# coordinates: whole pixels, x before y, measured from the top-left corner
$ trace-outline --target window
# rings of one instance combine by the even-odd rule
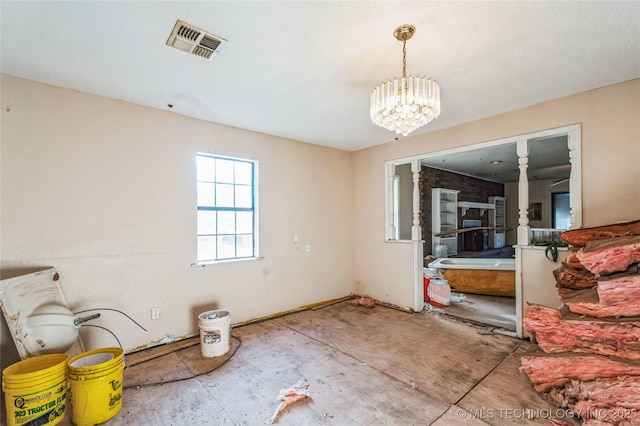
[[[197,262],[206,262],[257,257],[256,240],[256,218],[255,203],[256,197],[255,188],[257,163],[253,161],[215,156],[199,153],[197,157]]]

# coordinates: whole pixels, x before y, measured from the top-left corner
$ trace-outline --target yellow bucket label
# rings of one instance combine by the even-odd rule
[[[109,383],[114,391],[120,390],[121,391],[114,394],[113,393],[109,393],[110,398],[109,407],[114,407],[120,400],[121,402],[122,394],[121,388],[122,386],[122,381],[118,380],[111,380]]]
[[[64,416],[66,395],[66,379],[48,389],[42,390],[36,394],[13,395],[13,404],[15,408],[13,412],[14,425],[31,426],[36,426],[59,421],[58,418]]]
[[[110,393],[110,396],[109,407],[114,407],[120,400],[121,402],[122,395],[121,393],[113,394]]]

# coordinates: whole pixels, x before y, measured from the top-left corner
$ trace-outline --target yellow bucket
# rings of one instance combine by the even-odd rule
[[[72,414],[72,423],[79,426],[89,426],[105,422],[115,416],[122,409],[122,386],[124,366],[124,354],[122,348],[103,348],[83,353],[70,359],[68,363],[68,378],[70,386],[70,398]]]
[[[7,426],[14,426],[27,424],[36,425],[56,425],[64,419],[67,387],[66,381],[68,354],[49,354],[26,359],[9,366],[2,372],[2,388],[5,393],[6,416]]]

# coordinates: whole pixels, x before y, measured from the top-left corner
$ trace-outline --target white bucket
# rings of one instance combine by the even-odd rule
[[[199,315],[199,322],[201,346],[201,353],[203,357],[215,357],[224,355],[229,351],[230,341],[230,312],[222,310],[215,310],[205,312]]]
[[[436,246],[435,251],[435,257],[438,258],[447,258],[448,256],[448,250],[447,246],[441,243]]]

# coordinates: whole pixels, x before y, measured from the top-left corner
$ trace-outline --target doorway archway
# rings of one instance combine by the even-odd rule
[[[530,191],[534,186],[532,182],[551,180],[554,185],[565,179],[570,195],[570,228],[582,226],[581,155],[581,126],[576,124],[568,126],[525,134],[513,137],[399,159],[386,162],[386,205],[385,212],[387,240],[397,240],[401,234],[397,228],[408,228],[407,220],[411,220],[411,239],[414,244],[414,311],[420,311],[424,308],[422,281],[422,271],[425,251],[421,241],[432,236],[423,235],[421,219],[422,215],[420,199],[420,172],[423,165],[437,165],[444,170],[445,162],[448,171],[471,175],[478,175],[478,158],[483,158],[482,166],[495,177],[496,169],[491,169],[488,164],[500,165],[500,170],[511,173],[510,184],[517,195],[511,194],[511,205],[515,213],[507,223],[507,227],[513,228],[508,243],[516,249],[516,326],[518,336],[522,336],[522,296],[524,279],[519,260],[521,249],[530,246],[532,239],[531,230],[536,223],[530,221]],[[411,215],[396,217],[401,211],[407,211],[407,206],[411,206]],[[398,189],[412,187],[411,191]],[[550,224],[539,228],[551,228]],[[411,173],[405,172],[409,166]],[[557,162],[560,154],[562,161]]]

